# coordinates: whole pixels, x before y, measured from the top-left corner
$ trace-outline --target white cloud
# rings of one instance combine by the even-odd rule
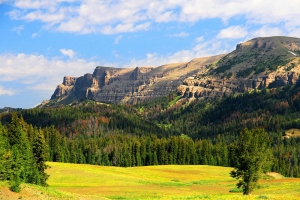
[[[0,0],[0,4],[2,4],[9,1],[10,0]]]
[[[218,40],[216,40],[204,41],[203,37],[196,38],[197,42],[194,47],[189,50],[184,49],[168,55],[159,55],[155,53],[148,53],[144,59],[140,59],[140,60],[133,59],[128,63],[123,65],[123,67],[145,66],[159,66],[165,64],[181,62],[187,62],[195,58],[221,54],[226,53],[232,50],[230,45],[227,45],[224,41]]]
[[[20,35],[22,30],[24,30],[24,29],[23,25],[15,27],[10,31],[17,32],[18,35]]]
[[[246,18],[248,24],[277,24],[281,23],[291,30],[300,25],[300,14],[299,10],[300,4],[300,0],[288,0],[284,1],[264,0],[245,1],[237,0],[220,0],[216,1],[206,0],[191,0],[187,1],[183,0],[178,0],[174,1],[168,0],[164,1],[158,0],[142,0],[144,1],[129,0],[125,1],[121,0],[110,1],[102,0],[97,1],[93,0],[54,0],[50,1],[40,0],[16,0],[14,4],[14,9],[8,15],[13,19],[18,19],[30,21],[41,21],[49,28],[55,30],[65,32],[75,32],[84,34],[89,33],[97,33],[112,34],[125,32],[142,31],[147,30],[155,23],[163,23],[175,21],[188,22],[195,22],[206,19],[215,18],[221,19],[225,22],[234,17],[242,17]]]
[[[166,22],[173,21],[175,19],[175,15],[174,15],[173,11],[166,11],[166,12],[159,14],[158,17],[154,18],[154,21],[159,22]]]
[[[300,33],[300,27],[298,28],[297,28],[290,30],[288,34],[286,35],[293,37],[298,37],[299,39]]]
[[[15,2],[15,6],[23,9],[33,9],[46,8],[54,6],[56,1],[52,1],[38,0],[20,0]]]
[[[100,64],[92,61],[88,61],[80,59],[76,59],[67,61],[63,61],[55,58],[49,60],[45,56],[41,55],[19,54],[15,55],[11,54],[5,54],[0,56],[0,63],[4,63],[0,67],[0,82],[14,81],[15,83],[23,85],[27,85],[26,88],[33,90],[38,90],[43,93],[47,93],[49,97],[54,91],[57,85],[61,83],[64,76],[73,76],[78,77],[83,75],[87,73],[92,73],[96,67]],[[3,90],[7,94],[13,94],[11,90],[0,88],[0,92],[4,93]]]
[[[32,36],[32,38],[35,38],[40,36],[39,33],[33,33]]]
[[[133,32],[145,30],[148,30],[150,26],[150,23],[146,22],[147,23],[137,24],[138,25],[132,24],[119,24],[115,26],[114,27],[109,25],[110,26],[106,26],[100,31],[104,34],[122,33],[123,32]]]
[[[284,35],[283,31],[280,28],[276,27],[263,26],[263,27],[260,28],[260,29],[252,31],[251,34],[252,37],[260,37],[273,36],[277,36]]]
[[[3,95],[7,95],[11,96],[15,94],[15,91],[11,90],[13,89],[8,89],[2,88],[4,87],[0,85],[0,96]]]
[[[204,37],[202,36],[198,37],[194,40],[198,43],[201,42],[204,40]]]
[[[60,51],[63,55],[67,56],[72,59],[73,57],[74,59],[75,53],[73,50],[69,49],[60,49]]]
[[[247,34],[247,30],[245,28],[238,26],[233,26],[229,27],[220,31],[218,35],[215,37],[222,39],[236,39],[245,37]]]
[[[122,35],[120,35],[115,39],[114,44],[118,44],[121,39],[122,39]]]
[[[179,33],[170,35],[170,36],[175,37],[187,37],[190,35],[186,32],[181,32]]]

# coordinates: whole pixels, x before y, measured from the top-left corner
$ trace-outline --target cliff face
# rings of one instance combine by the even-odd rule
[[[93,74],[86,74],[80,77],[64,77],[62,84],[58,85],[51,99],[69,102],[87,98],[102,102],[125,103],[134,103],[146,101],[169,94],[172,91],[176,91],[185,97],[190,99],[199,98],[210,98],[221,97],[236,93],[242,93],[253,89],[272,88],[283,86],[287,84],[293,84],[298,80],[300,73],[300,45],[300,39],[296,38],[282,37],[270,37],[268,38],[256,38],[237,45],[236,50],[226,55],[221,55],[202,58],[198,58],[186,63],[181,63],[171,64],[155,67],[117,68],[99,66],[94,70]]]
[[[228,95],[236,93],[241,93],[252,90],[256,89],[269,88],[275,88],[283,86],[289,84],[295,84],[299,77],[300,65],[298,65],[293,71],[289,72],[276,72],[266,75],[261,74],[247,79],[228,79],[228,80],[216,77],[208,77],[202,78],[194,77],[188,78],[183,81],[183,84],[178,87],[177,90],[183,96],[189,98],[211,98],[228,96]]]
[[[157,67],[147,67],[125,68],[115,68],[99,66],[94,70],[93,74],[86,74],[80,77],[70,77],[68,76],[64,77],[62,84],[58,85],[51,99],[68,100],[66,99],[77,100],[86,98],[93,99],[97,101],[119,103],[132,103],[134,104],[141,101],[146,101],[169,94],[172,91],[176,91],[177,87],[182,84],[183,80],[199,71],[203,67],[207,66],[223,57],[224,55],[215,56],[195,59],[188,63],[182,63],[170,64]]]

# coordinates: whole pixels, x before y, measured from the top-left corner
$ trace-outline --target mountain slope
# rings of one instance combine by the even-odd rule
[[[243,43],[237,45],[236,50],[232,52],[223,58],[218,62],[216,68],[212,71],[218,74],[231,71],[232,72],[239,72],[249,68],[252,68],[255,74],[266,71],[271,72],[276,70],[278,66],[282,66],[287,62],[294,59],[300,52],[300,39],[296,38],[286,37],[269,37],[265,38],[256,38]],[[240,72],[236,77],[247,77],[246,75],[242,76]]]
[[[256,38],[237,45],[236,50],[228,54],[217,62],[200,71],[193,77],[188,78],[184,80],[182,85],[178,87],[178,90],[183,96],[191,98],[208,98],[221,97],[235,93],[242,93],[253,89],[272,88],[283,86],[287,84],[293,84],[298,80],[300,69],[300,61],[298,55],[300,52],[300,39],[296,38],[282,37],[270,37],[266,38]]]
[[[116,68],[108,67],[96,67],[95,71],[91,74],[86,74],[81,77],[64,77],[63,83],[58,85],[51,99],[50,103],[59,104],[66,104],[78,101],[87,98],[102,102],[123,103],[127,103],[134,104],[151,100],[160,97],[165,96],[171,92],[177,91],[182,96],[189,99],[202,98],[211,98],[227,96],[236,93],[242,93],[253,89],[272,88],[280,87],[289,84],[294,84],[298,79],[300,72],[300,43],[300,39],[296,38],[276,36],[278,37],[256,38],[237,45],[236,50],[226,55],[221,55],[202,58],[198,58],[186,63],[181,63],[169,64],[157,67]]]

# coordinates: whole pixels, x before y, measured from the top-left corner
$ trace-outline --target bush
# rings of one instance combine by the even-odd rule
[[[15,182],[8,188],[13,192],[17,192],[18,194],[21,190],[20,183]]]

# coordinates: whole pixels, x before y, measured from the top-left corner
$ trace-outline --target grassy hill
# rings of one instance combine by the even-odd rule
[[[300,178],[285,178],[275,174],[275,178],[267,176],[260,183],[260,188],[254,191],[252,197],[244,196],[240,193],[233,193],[228,191],[236,191],[235,185],[237,181],[229,176],[231,168],[201,165],[203,166],[171,165],[124,168],[118,167],[109,167],[80,164],[55,163],[51,162],[47,164],[51,166],[46,172],[51,175],[48,181],[49,187],[45,188],[26,184],[22,184],[22,190],[21,194],[9,192],[5,183],[0,182],[0,199],[297,199],[300,194]]]
[[[286,199],[297,199],[300,194],[300,178],[285,178],[275,173],[271,173],[273,177],[266,176],[260,182],[260,188],[255,190],[252,196],[243,196],[242,193],[235,193],[231,191],[237,191],[235,186],[236,180],[230,177],[229,172],[233,169],[226,167],[221,167],[202,165],[189,166],[185,165],[172,165],[158,166],[136,167],[129,168],[98,166],[94,165],[59,163],[49,162],[50,167],[46,172],[51,175],[48,181],[49,187],[46,188],[38,186],[26,184],[22,184],[22,189],[21,193],[14,193],[8,190],[8,184],[4,182],[0,182],[0,199],[84,199],[91,200],[96,199]]]

